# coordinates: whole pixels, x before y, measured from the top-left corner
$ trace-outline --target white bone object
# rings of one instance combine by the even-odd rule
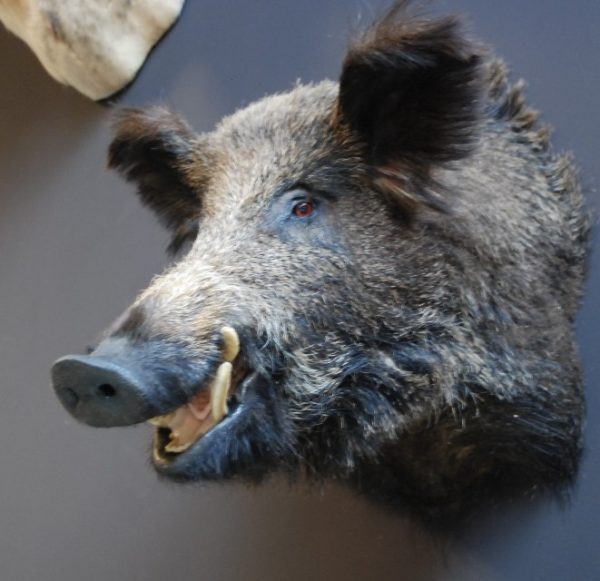
[[[27,43],[47,70],[57,81],[73,87],[85,95],[95,100],[106,98],[120,90],[133,80],[153,46],[175,22],[181,11],[185,0],[0,0],[0,19],[7,28]]]

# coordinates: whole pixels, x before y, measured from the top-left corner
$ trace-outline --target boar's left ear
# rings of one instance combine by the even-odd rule
[[[480,52],[475,45],[466,40],[459,20],[453,17],[438,19],[421,19],[411,14],[410,1],[400,0],[384,19],[372,28],[349,49],[343,65],[336,116],[336,121],[342,130],[363,145],[373,187],[403,203],[407,209],[414,209],[420,202],[444,210],[446,203],[430,189],[432,168],[463,157],[469,153],[477,137],[482,83],[480,79]]]
[[[162,106],[143,109],[125,109],[119,113],[114,125],[114,137],[109,149],[108,163],[110,168],[115,168],[129,180],[137,184],[140,200],[157,214],[162,223],[170,229],[177,231],[198,216],[200,205],[200,192],[207,178],[206,164],[198,136],[180,117]]]

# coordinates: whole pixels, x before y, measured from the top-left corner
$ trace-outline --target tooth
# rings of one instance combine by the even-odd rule
[[[227,362],[232,362],[237,356],[239,352],[240,346],[239,336],[234,328],[226,326],[221,329],[224,341],[224,346],[223,359]]]
[[[181,452],[186,449],[196,441],[206,428],[204,424],[198,420],[187,406],[183,406],[177,410],[178,421],[171,425],[170,441],[164,448],[170,452]]]
[[[186,442],[182,444],[177,444],[173,441],[168,443],[165,447],[165,451],[172,453],[180,453],[184,451],[189,448],[192,444],[194,442]]]
[[[211,387],[211,405],[213,417],[215,422],[219,422],[228,412],[227,403],[227,398],[231,383],[232,365],[230,362],[226,361],[219,366],[214,380]]]
[[[153,426],[160,427],[169,427],[169,425],[173,419],[175,413],[169,413],[169,414],[153,417],[146,421]]]
[[[168,424],[165,420],[165,416],[158,416],[147,420],[147,423],[157,427],[167,427]]]

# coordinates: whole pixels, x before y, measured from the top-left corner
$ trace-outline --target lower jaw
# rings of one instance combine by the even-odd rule
[[[170,441],[170,430],[167,428],[155,428],[153,436],[152,447],[152,461],[154,465],[159,471],[168,473],[170,469],[175,469],[179,466],[186,464],[188,459],[195,455],[195,451],[204,438],[211,434],[220,430],[223,424],[229,421],[233,414],[237,411],[240,406],[240,402],[235,399],[229,401],[229,413],[217,423],[212,426],[204,433],[183,452],[169,452],[165,448]]]
[[[186,403],[169,413],[151,418],[147,421],[155,427],[153,442],[153,462],[157,468],[167,468],[189,453],[205,435],[217,428],[230,412],[229,405],[238,403],[235,391],[247,374],[245,367],[238,357],[240,349],[239,337],[234,328],[225,326],[221,330],[223,340],[222,359],[210,381]],[[237,360],[235,368],[232,363]]]
[[[165,447],[170,442],[169,430],[166,428],[158,428],[154,430],[152,446],[152,459],[154,464],[158,467],[166,467],[173,463],[182,454],[166,452]]]

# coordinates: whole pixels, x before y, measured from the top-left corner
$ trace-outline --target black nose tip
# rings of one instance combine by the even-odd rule
[[[123,367],[111,360],[100,357],[75,355],[61,358],[52,366],[52,378],[55,391],[63,406],[77,419],[90,425],[99,426],[107,426],[130,425],[144,420],[153,415],[145,396],[143,381],[132,371]]]

